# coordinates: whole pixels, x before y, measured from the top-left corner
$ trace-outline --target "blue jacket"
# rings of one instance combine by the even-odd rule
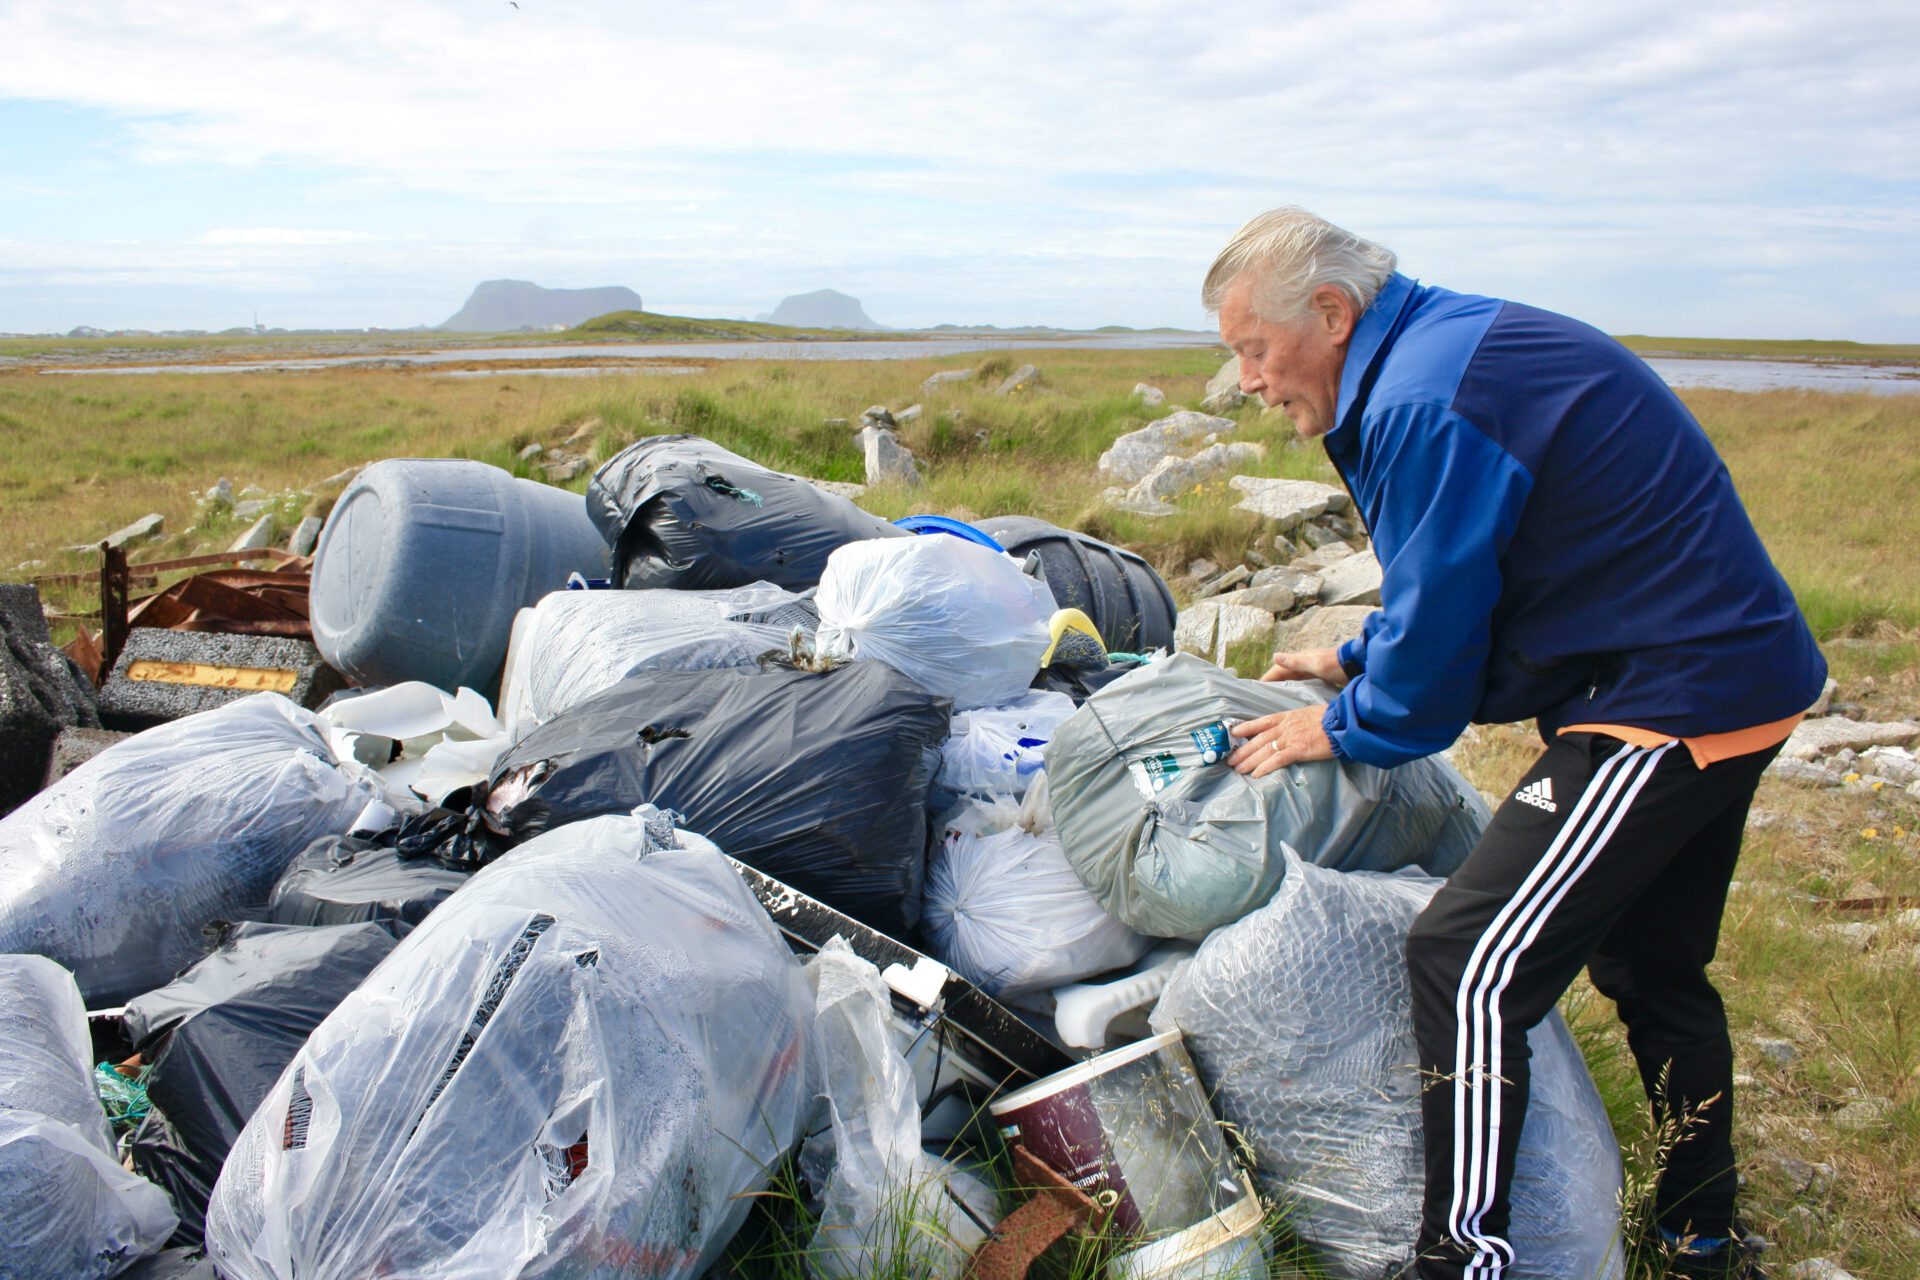
[[[1361,316],[1345,357],[1335,424],[1323,440],[1366,520],[1384,573],[1383,606],[1339,653],[1354,678],[1327,710],[1323,723],[1339,757],[1389,767],[1447,748],[1468,722],[1509,722],[1537,716],[1543,736],[1572,723],[1619,723],[1684,737],[1730,731],[1786,718],[1808,708],[1823,687],[1826,665],[1783,579],[1772,564],[1707,436],[1676,396],[1642,361],[1598,330],[1558,315],[1509,302],[1426,287],[1396,273]]]

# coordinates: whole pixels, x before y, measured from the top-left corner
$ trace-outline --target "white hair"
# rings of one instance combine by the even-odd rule
[[[1337,288],[1353,301],[1357,309],[1363,312],[1397,267],[1394,252],[1359,237],[1299,207],[1287,206],[1260,214],[1242,226],[1216,258],[1203,283],[1202,300],[1208,314],[1218,313],[1229,291],[1245,279],[1252,284],[1251,306],[1255,314],[1268,321],[1284,323],[1306,314],[1312,293],[1322,285]]]

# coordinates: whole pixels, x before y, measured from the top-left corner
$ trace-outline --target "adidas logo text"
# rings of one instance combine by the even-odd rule
[[[1544,777],[1515,792],[1514,799],[1551,813],[1557,813],[1557,807],[1553,799],[1551,777]]]

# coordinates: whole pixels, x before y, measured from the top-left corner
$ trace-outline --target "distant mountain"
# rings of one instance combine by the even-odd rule
[[[493,280],[480,283],[460,310],[438,327],[443,330],[474,332],[501,332],[528,328],[571,327],[587,320],[613,311],[642,309],[641,296],[623,285],[580,289],[549,289],[527,281]]]
[[[822,289],[809,293],[785,297],[771,314],[758,318],[768,323],[805,328],[838,328],[874,330],[883,328],[866,315],[859,300],[831,289]]]

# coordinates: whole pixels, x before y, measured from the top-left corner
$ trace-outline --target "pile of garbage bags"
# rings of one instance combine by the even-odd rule
[[[810,998],[798,963],[751,893],[711,842],[676,830],[665,814],[646,806],[632,814],[580,821],[531,841],[484,870],[415,930],[306,1040],[243,1132],[214,1189],[206,1241],[220,1271],[236,1280],[348,1280],[371,1275],[701,1275],[716,1260],[780,1157],[798,1139],[806,1103]]]
[[[19,1280],[69,1280],[113,1275],[133,1261],[159,1249],[175,1229],[177,1218],[165,1194],[155,1185],[119,1166],[107,1122],[94,1088],[90,1041],[80,993],[71,976],[52,961],[36,955],[0,955],[0,1269]]]
[[[1418,874],[1343,873],[1307,864],[1288,852],[1279,890],[1269,903],[1210,936],[1161,996],[1151,1019],[1156,1030],[1181,1030],[1219,1112],[1253,1146],[1255,1174],[1269,1198],[1287,1209],[1288,1221],[1342,1280],[1390,1280],[1411,1265],[1420,1222],[1423,1176],[1420,1088],[1404,950],[1408,930],[1441,882]],[[1621,1163],[1604,1105],[1557,1011],[1530,1034],[1532,1094],[1521,1135],[1508,1236],[1517,1252],[1507,1274],[1528,1280],[1622,1275],[1618,1229]]]
[[[319,718],[277,694],[262,693],[157,727],[113,745],[0,820],[0,951],[40,954],[70,969],[90,1006],[115,1005],[166,982],[209,949],[202,927],[261,908],[290,860],[320,836],[343,833],[376,794],[364,771],[338,761]]]

